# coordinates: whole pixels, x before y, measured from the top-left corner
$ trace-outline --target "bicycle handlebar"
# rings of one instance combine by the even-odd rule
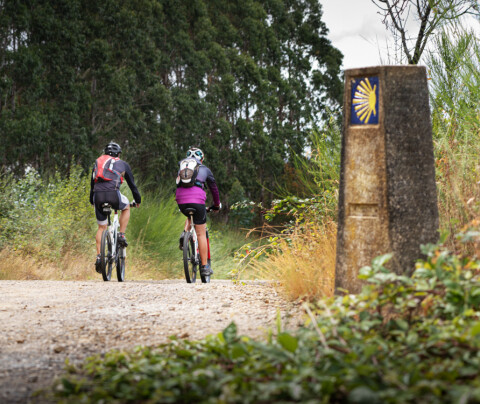
[[[219,206],[213,205],[209,207],[206,209],[207,213],[211,212],[212,211],[218,211],[222,208],[221,202]]]

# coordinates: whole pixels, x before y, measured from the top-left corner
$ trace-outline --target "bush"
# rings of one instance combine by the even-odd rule
[[[419,261],[412,278],[389,272],[384,266],[390,257],[386,255],[375,259],[370,267],[363,268],[360,276],[366,282],[361,294],[340,296],[329,302],[319,302],[314,308],[304,305],[311,321],[294,334],[282,331],[279,325],[276,337],[271,334],[265,343],[236,335],[236,326],[232,324],[220,334],[196,342],[175,340],[156,349],[140,348],[131,353],[114,351],[90,359],[79,367],[69,366],[67,374],[55,383],[54,390],[57,398],[64,402],[129,402],[184,403],[191,402],[214,403],[259,403],[282,402],[327,403],[473,403],[480,400],[480,262],[475,259],[452,254],[442,246],[427,246],[423,249],[428,259]],[[477,241],[480,231],[470,230],[458,236],[461,242]]]
[[[0,177],[0,188],[2,196],[0,200],[0,207],[2,211],[0,233],[1,246],[8,246],[14,249],[30,254],[34,252],[39,253],[47,258],[55,259],[67,252],[82,252],[86,249],[92,248],[92,231],[94,224],[92,217],[92,209],[89,203],[89,178],[85,175],[80,167],[73,165],[67,177],[56,175],[47,182],[42,180],[35,170],[29,169],[23,178],[15,179],[12,175],[4,174]]]

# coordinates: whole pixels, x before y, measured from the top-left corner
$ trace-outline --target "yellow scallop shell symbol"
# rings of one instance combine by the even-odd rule
[[[364,123],[368,123],[372,114],[376,116],[376,84],[373,88],[368,78],[363,79],[357,87],[353,100],[354,108],[356,114],[360,121]]]

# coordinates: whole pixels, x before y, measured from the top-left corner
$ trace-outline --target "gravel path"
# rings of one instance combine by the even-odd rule
[[[168,336],[175,335],[181,338],[198,339],[219,332],[234,320],[241,334],[262,338],[267,328],[274,327],[278,309],[282,315],[284,326],[291,329],[301,324],[301,311],[299,307],[287,303],[270,287],[264,283],[254,282],[235,284],[229,281],[212,280],[210,284],[187,284],[182,279],[173,281],[119,282],[83,281],[0,281],[0,403],[27,403],[33,391],[47,386],[60,374],[67,357],[74,361],[79,361],[95,353],[100,353],[113,348],[132,348],[138,345],[153,345],[167,341]],[[30,402],[37,402],[34,397]]]

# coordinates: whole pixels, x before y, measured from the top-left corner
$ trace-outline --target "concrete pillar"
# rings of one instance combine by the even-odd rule
[[[361,289],[361,282],[357,279],[358,271],[362,266],[369,265],[374,257],[390,252],[395,255],[389,266],[394,272],[409,274],[413,271],[415,260],[421,257],[420,244],[437,242],[438,236],[438,214],[435,179],[433,148],[426,69],[419,66],[379,66],[347,70],[345,74],[344,116],[339,197],[336,273],[335,286],[357,294]]]

